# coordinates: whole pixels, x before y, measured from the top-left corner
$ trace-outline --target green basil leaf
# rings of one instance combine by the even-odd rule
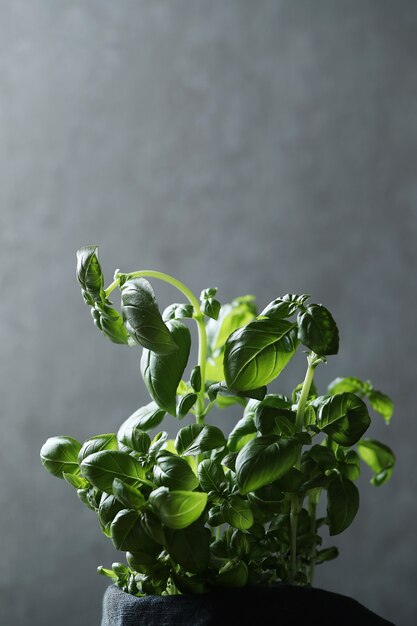
[[[338,377],[331,382],[328,387],[328,395],[337,395],[346,392],[354,393],[362,397],[366,392],[367,384],[357,378],[353,377]]]
[[[207,298],[202,301],[201,305],[201,309],[202,313],[211,318],[217,320],[219,316],[221,305],[217,299],[213,298]]]
[[[155,555],[160,551],[160,547],[150,539],[143,529],[140,520],[141,516],[139,512],[127,509],[123,509],[117,514],[112,523],[110,528],[112,541],[116,549],[130,552],[143,551]]]
[[[85,441],[78,455],[78,463],[80,464],[89,455],[99,451],[108,449],[117,450],[118,448],[117,439],[115,433],[111,433],[107,434],[98,435],[94,436]]]
[[[78,454],[81,448],[81,443],[72,437],[64,436],[57,436],[48,439],[42,447],[40,453],[41,461],[43,466],[48,472],[57,477],[63,479],[63,473],[70,474],[79,474]]]
[[[247,498],[261,510],[267,512],[277,513],[281,512],[284,498],[284,494],[280,486],[275,482],[265,486],[259,489],[255,492],[250,492]]]
[[[317,551],[315,555],[315,563],[318,564],[323,563],[323,562],[332,560],[338,557],[339,553],[339,551],[337,547],[330,547],[325,549]]]
[[[76,474],[72,474],[63,472],[63,476],[64,480],[73,487],[79,490],[85,489],[89,487],[89,484],[87,480],[80,476]]]
[[[161,520],[168,528],[181,529],[190,525],[199,518],[204,510],[207,503],[207,494],[193,491],[170,491],[165,487],[159,487],[150,494],[149,501],[154,510]]]
[[[172,559],[188,572],[195,573],[200,573],[204,571],[208,568],[210,556],[210,542],[211,534],[208,529],[200,525],[193,524],[181,530],[171,529],[166,529],[166,542],[165,547]]]
[[[319,408],[317,426],[337,443],[343,446],[350,446],[356,444],[368,428],[371,422],[366,405],[359,397],[351,393],[348,392],[329,397]]]
[[[226,383],[229,388],[241,391],[255,389],[268,384],[281,372],[294,355],[298,344],[296,332],[296,325],[284,320],[256,319],[234,333],[226,340],[224,359],[224,371]]]
[[[389,423],[391,419],[393,413],[394,407],[392,400],[385,394],[377,390],[373,390],[368,393],[368,398],[371,405],[374,410],[378,413],[383,416],[386,423]]]
[[[167,322],[168,331],[177,346],[177,350],[168,354],[161,355],[146,349],[143,350],[141,361],[141,373],[146,386],[150,395],[160,408],[176,417],[176,395],[177,389],[188,361],[191,344],[191,338],[189,328],[177,319]]]
[[[247,398],[259,400],[262,400],[265,396],[267,390],[266,386],[261,387],[256,389],[241,391],[234,389],[229,388],[224,381],[220,381],[222,382],[215,383],[209,386],[208,391],[209,400],[212,402],[216,399],[219,394],[222,396],[237,397]]]
[[[225,479],[224,472],[220,463],[210,459],[205,459],[198,464],[198,478],[202,489],[206,492],[214,491],[220,493],[220,487]]]
[[[142,512],[141,521],[142,527],[152,540],[159,544],[165,544],[165,531],[163,526],[160,520],[151,509],[145,508]]]
[[[326,446],[320,445],[314,445],[308,451],[303,454],[303,460],[308,457],[313,459],[317,464],[321,470],[325,471],[336,467],[337,461],[334,453],[332,449]]]
[[[339,474],[332,477],[327,488],[328,493],[327,502],[327,514],[329,525],[329,532],[332,536],[343,532],[352,522],[355,517],[359,507],[359,492],[356,486],[347,478]]]
[[[134,278],[126,281],[121,288],[122,306],[122,312],[126,327],[129,332],[140,345],[156,354],[165,355],[178,351],[175,339],[169,331],[161,316],[155,296],[152,288],[148,281],[143,278]]]
[[[221,506],[221,513],[228,524],[233,527],[242,530],[246,530],[252,526],[254,520],[252,510],[249,503],[239,496],[237,495],[231,495],[228,499],[223,502]]]
[[[98,511],[98,515],[99,521],[104,533],[110,538],[110,528],[111,524],[116,516],[124,507],[112,494],[103,493],[100,501]]]
[[[164,445],[166,445],[168,440],[168,434],[166,431],[162,431],[157,433],[153,439],[150,446],[148,454],[150,459],[154,460]]]
[[[151,573],[156,564],[157,560],[156,557],[143,551],[139,551],[131,552],[128,551],[126,554],[126,558],[127,562],[132,569],[136,572],[145,573]]]
[[[112,485],[112,491],[114,495],[121,504],[125,507],[129,509],[138,510],[142,508],[145,503],[145,499],[142,493],[136,488],[124,482],[118,478],[114,478]]]
[[[138,409],[130,416],[123,423],[119,429],[117,436],[118,441],[128,440],[132,436],[131,432],[135,429],[143,430],[147,431],[159,425],[162,421],[165,415],[165,411],[159,408],[159,406],[153,401],[148,404]]]
[[[232,452],[236,451],[237,452],[252,438],[256,432],[256,428],[254,423],[253,412],[252,414],[248,414],[240,419],[236,424],[229,436],[227,443],[228,449]],[[259,401],[255,401],[257,406],[258,402]]]
[[[306,299],[310,296],[299,296],[292,294],[287,294],[286,296],[275,299],[266,306],[260,314],[259,317],[266,317],[275,320],[287,318],[293,315],[296,311],[300,303],[304,302],[303,298]]]
[[[200,392],[201,388],[201,369],[199,365],[196,365],[191,372],[190,379],[190,383],[195,392]]]
[[[119,441],[121,445],[140,454],[141,456],[145,456],[148,452],[150,447],[151,441],[149,434],[145,431],[137,427],[129,428],[124,430],[121,437]]]
[[[349,479],[353,481],[358,479],[360,475],[360,459],[357,453],[353,450],[348,450],[345,455],[340,447],[338,450],[338,458],[341,452],[343,455],[337,463],[337,467],[338,471]]]
[[[323,306],[319,304],[311,304],[306,307],[304,311],[299,313],[297,320],[298,326],[298,337],[303,345],[310,349],[318,355],[328,355],[337,354],[339,347],[339,335],[337,326],[330,312]]]
[[[303,484],[304,478],[303,474],[298,468],[292,467],[280,478],[273,483],[272,485],[264,487],[263,489],[257,491],[255,495],[259,495],[263,490],[267,490],[269,486],[270,487],[274,486],[276,490],[281,490],[282,492],[293,493],[298,492]]]
[[[291,436],[294,434],[296,413],[291,410],[291,403],[284,396],[269,394],[259,404],[256,409],[254,422],[256,429],[264,435],[271,434],[287,436]]]
[[[158,456],[153,471],[155,481],[158,486],[165,486],[172,490],[192,491],[198,487],[199,482],[188,463],[182,458],[173,454],[165,453],[162,451]]]
[[[100,264],[98,260],[98,246],[93,245],[91,246],[85,246],[77,250],[77,266],[76,273],[77,279],[83,291],[94,301],[103,299],[103,290],[104,280]]]
[[[145,473],[141,465],[128,454],[122,451],[114,450],[105,450],[89,455],[81,464],[81,471],[84,477],[97,488],[108,493],[112,493],[113,482],[114,478],[119,478],[124,482],[131,485],[136,483],[145,477]]]
[[[164,322],[174,319],[192,318],[194,313],[194,307],[190,304],[173,303],[166,308],[162,314],[162,318]]]
[[[193,424],[180,430],[175,441],[175,447],[179,454],[184,456],[195,455],[218,448],[220,448],[226,445],[225,437],[220,429],[211,425],[201,425]],[[195,426],[202,426],[202,429],[196,429]],[[186,447],[184,449],[184,443],[187,443]]]
[[[178,419],[183,419],[189,412],[196,402],[198,397],[196,393],[189,393],[182,397],[178,405],[177,411],[177,415]]]
[[[380,486],[390,478],[392,474],[395,462],[395,456],[392,450],[384,444],[375,440],[365,439],[358,442],[358,452],[361,459],[374,471],[374,475],[370,482],[376,486]]]
[[[104,335],[114,343],[123,344],[135,345],[136,342],[131,338],[124,324],[123,319],[119,312],[111,306],[111,303],[108,299],[104,298],[102,302],[95,302],[91,312],[95,325],[101,330]]]
[[[247,443],[240,451],[236,460],[236,478],[239,489],[242,494],[246,494],[277,480],[297,462],[300,446],[297,440],[293,439],[280,439],[274,436],[259,436]]]
[[[237,588],[246,586],[248,579],[248,570],[244,561],[239,560],[238,562],[229,561],[225,566],[221,568],[218,575],[212,581],[214,585],[229,588]]]

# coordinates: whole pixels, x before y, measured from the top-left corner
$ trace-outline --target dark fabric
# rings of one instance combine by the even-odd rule
[[[104,594],[102,626],[297,626],[303,624],[325,626],[393,626],[393,624],[381,618],[351,598],[315,588],[304,588],[287,585],[280,585],[271,589],[249,588],[223,590],[201,595],[153,596],[138,598],[125,593],[115,586],[110,586]]]

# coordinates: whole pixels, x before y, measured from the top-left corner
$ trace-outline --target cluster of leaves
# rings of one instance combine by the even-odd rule
[[[331,536],[342,532],[352,523],[359,506],[359,491],[354,483],[359,476],[361,459],[373,470],[372,484],[379,486],[390,478],[396,458],[388,446],[363,437],[371,422],[366,402],[389,423],[393,408],[390,398],[356,378],[338,378],[330,384],[325,395],[319,395],[313,381],[314,369],[339,347],[338,328],[328,309],[318,304],[307,304],[309,296],[288,295],[274,300],[257,316],[253,296],[245,296],[221,307],[214,288],[203,290],[199,302],[194,297],[189,304],[173,303],[161,315],[152,288],[144,277],[117,273],[115,282],[121,291],[121,316],[109,302],[95,246],[79,250],[77,274],[85,302],[91,307],[95,324],[112,342],[142,346],[141,374],[152,400],[132,414],[115,433],[93,436],[83,444],[69,436],[50,437],[41,449],[41,459],[46,470],[73,486],[82,502],[97,514],[101,530],[126,557],[127,564],[114,563],[112,569],[98,568],[130,594],[202,593],[212,588],[275,584],[278,580],[311,585],[315,565],[337,557],[336,547],[322,548],[321,528],[327,526]],[[267,393],[267,386],[287,365],[300,345],[309,350],[307,376],[289,396]],[[235,403],[242,405],[243,415],[227,437],[219,428],[203,421],[213,407],[223,408]],[[191,412],[197,422],[181,428],[173,441],[163,430],[151,438],[149,431],[159,426],[167,413],[181,419]],[[183,318],[194,318],[199,326],[199,362],[191,371],[188,381],[183,378],[190,356],[191,334]],[[317,519],[316,508],[321,497],[327,497],[327,514]]]

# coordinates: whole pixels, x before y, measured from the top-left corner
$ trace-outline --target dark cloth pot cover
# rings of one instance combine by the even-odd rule
[[[102,626],[296,626],[304,624],[312,626],[388,626],[393,624],[378,616],[353,599],[342,595],[314,588],[306,588],[282,584],[273,588],[248,588],[221,590],[200,595],[152,596],[138,598],[124,592],[114,585],[108,588],[104,596]]]

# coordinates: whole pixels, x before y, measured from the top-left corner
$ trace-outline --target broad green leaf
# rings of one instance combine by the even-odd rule
[[[175,339],[169,331],[161,316],[153,290],[149,282],[143,278],[133,278],[126,281],[121,288],[122,308],[122,312],[126,327],[129,332],[140,345],[156,354],[165,355],[178,351]]]
[[[276,490],[281,490],[282,492],[293,493],[298,492],[303,484],[304,478],[303,474],[298,468],[292,467],[281,477],[277,480],[271,485],[267,486],[256,492],[256,495],[260,495],[262,497],[263,493],[267,494],[269,487],[275,487]]]
[[[191,345],[191,338],[189,329],[180,320],[172,320],[167,323],[168,332],[177,346],[177,350],[168,354],[157,354],[146,349],[143,350],[141,361],[141,373],[146,386],[150,395],[160,408],[176,417],[176,392],[184,371],[187,364]]]
[[[153,542],[143,529],[140,520],[141,516],[139,512],[127,509],[123,509],[117,514],[112,523],[110,528],[112,541],[116,549],[130,552],[143,551],[156,556],[161,549],[157,543]]]
[[[353,450],[348,450],[346,454],[344,454],[344,458],[340,459],[337,464],[337,468],[339,472],[351,480],[354,481],[358,479],[360,475],[360,459],[357,453]],[[340,447],[338,451],[339,453],[343,450]]]
[[[142,526],[145,531],[153,541],[160,544],[164,544],[165,540],[165,531],[163,526],[160,520],[154,512],[149,508],[145,508],[142,512],[141,518],[141,522]]]
[[[212,354],[217,350],[223,347],[226,340],[231,333],[253,320],[256,315],[256,307],[254,302],[255,298],[250,295],[235,299],[229,304],[223,304],[217,321],[213,320],[209,320],[206,325],[208,339],[209,349]]]
[[[159,406],[153,401],[148,404],[138,409],[130,416],[123,423],[119,429],[117,436],[118,441],[127,440],[132,437],[132,432],[135,428],[142,430],[149,430],[159,425],[162,421],[165,415],[165,411],[159,408]]]
[[[362,381],[358,378],[352,377],[338,377],[331,382],[328,387],[327,391],[329,395],[335,395],[347,392],[354,393],[360,396],[364,395],[366,391],[367,384]]]
[[[118,513],[125,507],[111,494],[103,493],[100,502],[98,510],[98,518],[104,533],[108,536],[110,536],[110,528],[111,524]]]
[[[156,557],[148,553],[143,551],[139,551],[131,552],[128,551],[126,554],[126,558],[127,562],[132,569],[136,572],[144,573],[151,572],[155,566],[156,562]]]
[[[43,466],[48,472],[57,477],[63,479],[63,473],[70,474],[79,474],[78,455],[81,448],[81,443],[72,437],[66,436],[57,436],[48,439],[42,447],[40,453],[41,461]]]
[[[275,299],[266,306],[260,314],[259,317],[265,317],[276,320],[286,318],[292,316],[296,311],[300,305],[303,305],[304,301],[310,297],[306,295],[299,296],[294,294],[286,294],[285,296]]]
[[[210,555],[210,542],[211,534],[209,530],[199,524],[194,524],[183,529],[166,529],[166,540],[165,547],[172,559],[188,572],[195,573],[200,573],[206,570],[208,567]]]
[[[220,448],[226,445],[225,437],[220,429],[211,425],[202,425],[192,424],[192,425],[185,427],[178,432],[175,442],[175,446],[179,454],[184,456],[195,455],[218,448]],[[197,426],[202,426],[201,429],[194,428]]]
[[[145,499],[142,493],[136,488],[124,482],[118,478],[114,478],[112,488],[113,494],[121,504],[125,507],[129,509],[139,510],[143,507],[145,503]]]
[[[248,495],[249,500],[254,504],[262,511],[271,512],[276,514],[281,512],[284,498],[284,494],[281,487],[275,482],[267,485],[259,489],[255,492],[250,492]]]
[[[383,416],[386,423],[389,423],[391,419],[393,413],[394,407],[392,400],[385,394],[379,391],[375,390],[371,390],[368,394],[368,398],[371,405],[374,410],[378,413]]]
[[[238,397],[254,399],[258,400],[262,400],[265,396],[267,390],[266,386],[255,389],[241,391],[234,389],[230,389],[224,381],[220,381],[209,386],[208,391],[209,400],[212,402],[218,397],[218,395],[229,397]]]
[[[368,439],[364,439],[359,441],[357,446],[359,455],[364,462],[374,471],[374,475],[371,481],[373,485],[380,486],[390,478],[392,474],[395,462],[395,456],[392,450],[384,444],[375,440]]]
[[[322,445],[313,445],[308,451],[303,454],[303,459],[306,457],[311,457],[318,465],[323,471],[335,468],[337,463],[334,453],[332,449]]]
[[[208,516],[208,524],[213,527],[219,526],[225,523],[225,520],[221,511],[221,506],[219,505],[215,505],[210,508]]]
[[[273,482],[285,474],[297,461],[300,448],[298,441],[294,439],[280,439],[275,436],[260,436],[248,442],[240,451],[236,460],[236,479],[241,493],[246,494]]]
[[[157,455],[164,446],[168,444],[168,434],[166,431],[162,431],[157,433],[151,442],[151,446],[150,446],[148,454],[151,459],[155,459]]]
[[[337,326],[330,312],[323,306],[319,304],[309,304],[303,311],[299,313],[297,320],[298,326],[298,337],[302,344],[307,347],[318,355],[328,355],[337,354],[339,347],[339,335]]]
[[[192,318],[194,313],[194,307],[190,304],[174,303],[170,305],[163,311],[162,318],[164,322],[174,319]]]
[[[82,289],[93,301],[97,300],[101,301],[103,294],[103,290],[104,280],[100,264],[98,260],[98,246],[92,245],[88,246],[85,246],[77,250],[77,266],[76,273],[77,279]]]
[[[189,393],[181,398],[177,408],[177,417],[182,420],[189,412],[196,402],[197,400],[197,393]]]
[[[369,426],[371,422],[366,405],[359,397],[352,393],[347,392],[340,394],[331,396],[322,404],[318,410],[318,415],[317,426],[337,443],[343,446],[351,446],[358,442]]]
[[[220,492],[220,486],[225,480],[224,472],[220,463],[210,459],[205,459],[198,464],[198,479],[203,490],[208,493],[209,491]]]
[[[117,450],[118,448],[117,439],[115,433],[111,433],[107,434],[97,435],[87,439],[81,448],[78,457],[78,463],[80,464],[89,455],[99,451],[108,449]]]
[[[271,394],[265,397],[259,404],[256,410],[254,423],[257,430],[264,435],[272,434],[286,436],[293,436],[295,428],[296,413],[291,410],[291,404],[286,397]]]
[[[246,530],[253,525],[253,514],[249,502],[246,501],[238,495],[231,495],[228,499],[223,502],[221,506],[221,512],[225,521],[233,527],[242,530]]]
[[[168,528],[179,529],[185,528],[198,519],[204,510],[207,503],[207,494],[193,491],[170,491],[165,487],[159,487],[150,494],[149,501],[155,511],[161,520]]]
[[[118,478],[128,484],[132,485],[145,478],[145,473],[139,462],[134,459],[128,454],[122,451],[114,450],[104,450],[88,456],[81,464],[81,471],[84,477],[97,488],[108,493],[112,493],[113,483],[114,478]]]
[[[234,333],[226,340],[224,359],[224,371],[226,383],[229,388],[242,391],[256,389],[267,384],[277,377],[294,355],[298,344],[296,325],[284,320],[256,319]]]
[[[220,302],[214,298],[206,298],[201,303],[201,309],[202,313],[212,319],[217,320],[220,312],[221,306]]]
[[[198,487],[199,482],[186,460],[173,454],[165,453],[161,452],[158,456],[153,471],[155,482],[158,486],[165,486],[172,490],[192,491]]]
[[[122,446],[126,446],[130,450],[132,450],[138,453],[139,455],[144,456],[148,453],[150,447],[151,441],[149,434],[145,431],[137,427],[125,429],[119,441]]]
[[[347,478],[339,474],[333,476],[330,481],[327,490],[327,514],[329,525],[329,531],[330,535],[335,535],[344,531],[352,522],[355,517],[359,507],[359,492],[356,486]]]
[[[229,561],[219,572],[212,581],[214,585],[229,588],[236,588],[243,587],[247,584],[248,578],[248,570],[244,561],[240,560],[236,562]]]
[[[254,408],[250,411],[245,409],[245,414],[236,424],[229,436],[227,443],[227,447],[231,452],[238,451],[243,447],[242,443],[247,436],[253,436],[256,432],[256,427],[254,421],[254,415],[256,407],[259,403],[258,401],[250,400],[247,406],[249,405]]]
[[[190,377],[190,383],[194,391],[198,393],[201,389],[201,369],[199,365],[197,365],[192,369]]]

